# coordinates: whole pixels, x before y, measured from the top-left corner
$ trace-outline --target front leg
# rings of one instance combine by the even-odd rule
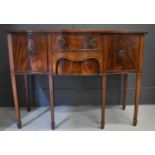
[[[104,129],[105,121],[105,115],[106,101],[106,75],[103,75],[102,78],[102,104],[101,117],[101,129]]]
[[[49,74],[49,97],[50,95],[49,99],[50,97],[50,102],[51,116],[51,128],[54,129],[55,129],[54,113],[54,86],[53,81],[54,83],[53,79],[53,75]]]
[[[18,97],[16,83],[16,75],[13,73],[11,73],[11,79],[12,89],[14,102],[16,114],[17,127],[20,128],[18,129],[22,128],[22,124],[20,114],[20,110],[19,106]]]
[[[138,110],[140,98],[140,91],[141,83],[142,75],[141,74],[137,74],[136,77],[136,93],[135,91],[136,95],[135,93],[135,99],[134,112],[133,125],[136,126],[137,124]]]

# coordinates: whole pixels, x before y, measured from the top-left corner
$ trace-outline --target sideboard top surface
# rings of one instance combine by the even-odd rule
[[[41,32],[48,33],[96,33],[111,34],[146,34],[149,32],[145,31],[135,31],[119,30],[109,30],[97,29],[99,30],[91,29],[63,29],[65,30],[61,29],[56,30],[52,29],[14,29],[10,30],[7,30],[8,33],[37,33]]]

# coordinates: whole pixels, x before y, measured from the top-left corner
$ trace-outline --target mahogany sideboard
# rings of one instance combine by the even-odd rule
[[[10,71],[14,101],[15,108],[16,112],[16,117],[18,129],[22,127],[18,98],[16,80],[16,75],[24,75],[25,79],[25,88],[28,111],[30,110],[29,98],[28,85],[28,75],[33,74],[46,74],[49,78],[49,94],[50,98],[51,120],[51,126],[53,130],[55,128],[54,117],[54,84],[53,77],[57,75],[61,76],[80,75],[84,75],[88,76],[95,75],[101,76],[102,80],[102,95],[101,118],[101,128],[104,128],[105,120],[106,98],[106,83],[107,75],[112,74],[124,74],[123,78],[124,82],[122,100],[122,108],[125,109],[126,105],[125,101],[127,94],[127,88],[128,74],[133,72],[136,76],[136,84],[135,99],[134,108],[133,125],[136,126],[137,122],[139,100],[140,96],[140,89],[142,76],[143,60],[144,37],[147,32],[108,30],[9,30],[7,33],[10,67]]]

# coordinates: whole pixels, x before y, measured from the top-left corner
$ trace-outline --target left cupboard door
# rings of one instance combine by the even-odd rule
[[[46,34],[44,33],[13,33],[12,36],[12,46],[13,50],[14,68],[15,72],[47,72],[47,43]]]

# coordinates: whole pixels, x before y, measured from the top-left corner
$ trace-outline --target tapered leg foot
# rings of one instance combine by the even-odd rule
[[[137,124],[137,120],[133,120],[133,126],[136,126]]]
[[[17,126],[19,130],[20,129],[22,128],[22,123],[21,122],[17,122]]]
[[[105,123],[106,122],[101,122],[101,129],[104,129]]]
[[[51,125],[51,127],[54,131],[55,127],[55,122],[52,122]]]
[[[124,104],[122,107],[122,110],[125,110],[126,108],[126,106]]]
[[[28,109],[27,107],[27,112],[30,112],[31,110],[30,106]]]

